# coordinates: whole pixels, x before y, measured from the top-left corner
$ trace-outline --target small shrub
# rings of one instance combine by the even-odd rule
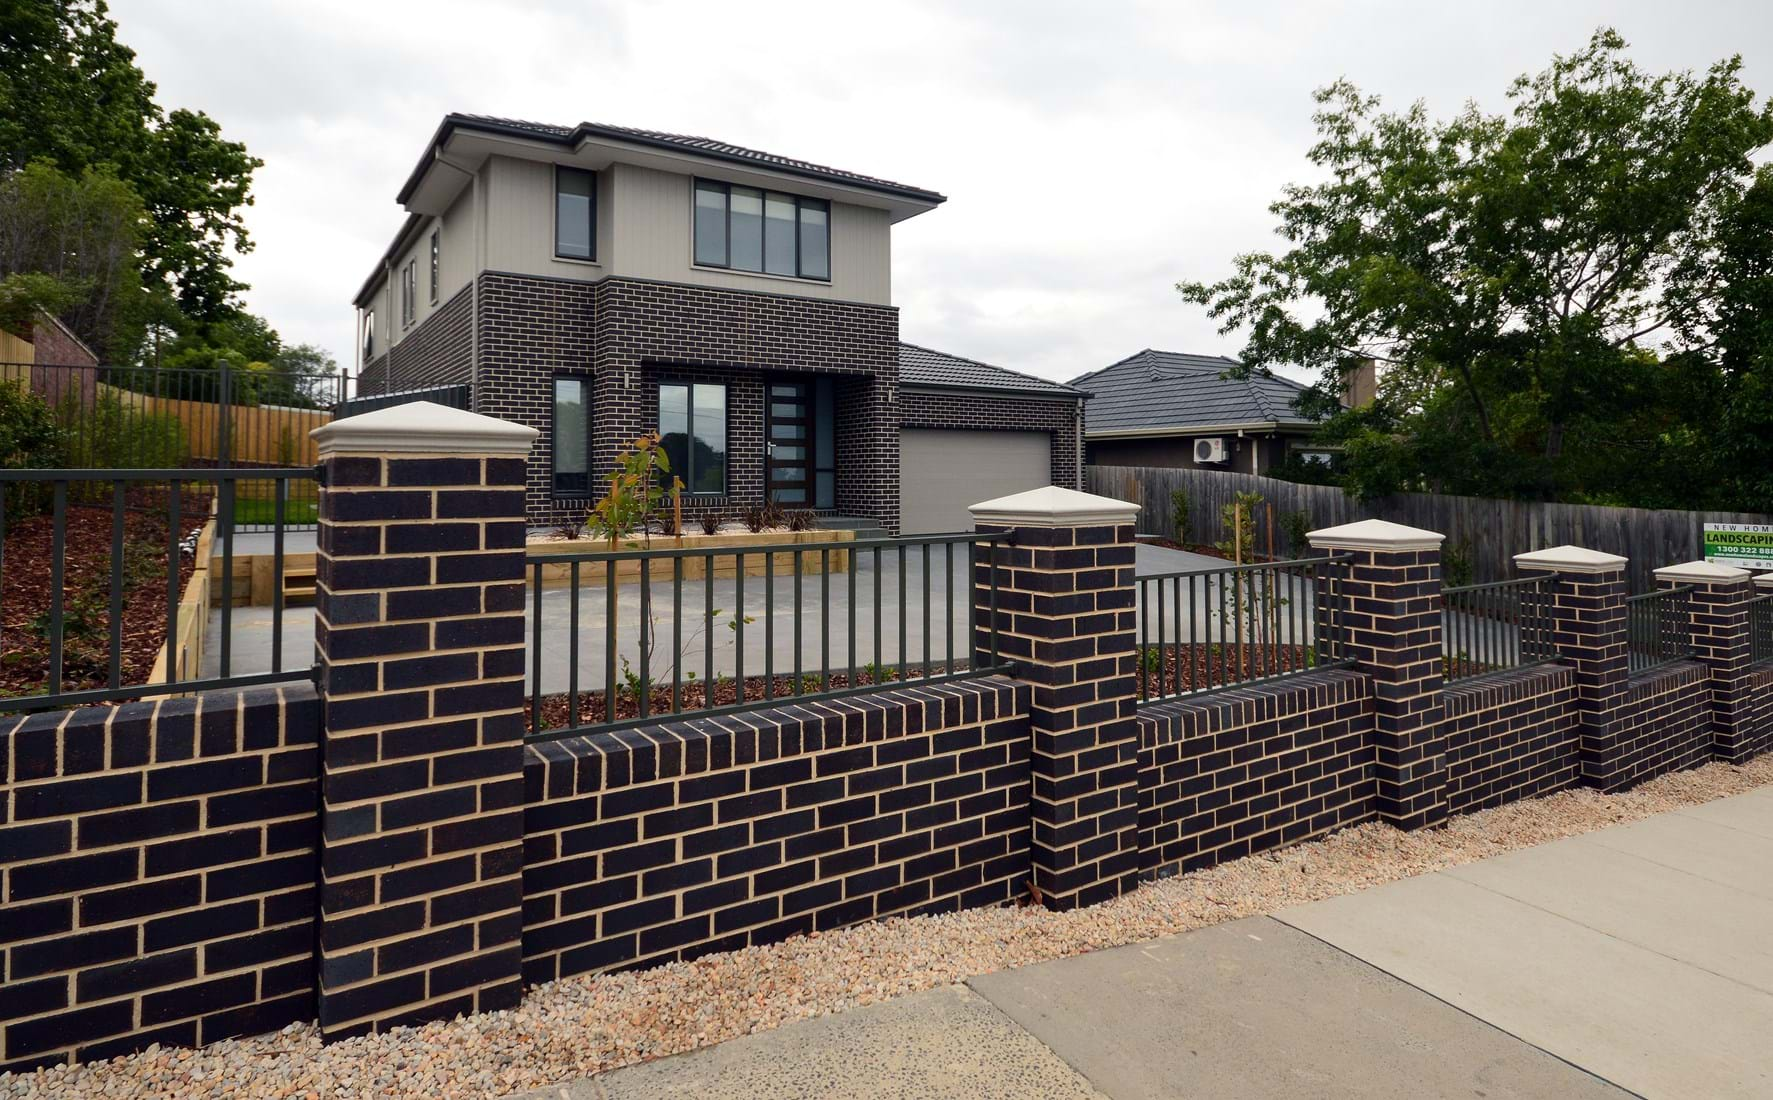
[[[701,514],[698,518],[700,529],[704,535],[716,535],[725,521],[725,515],[720,510],[711,510]]]
[[[1443,587],[1461,587],[1473,583],[1474,569],[1470,539],[1448,540],[1443,546],[1442,557]]]
[[[1143,670],[1148,676],[1157,674],[1163,667],[1162,651],[1156,646],[1148,646],[1143,649],[1141,659]]]
[[[1309,513],[1303,510],[1296,510],[1282,514],[1282,524],[1289,541],[1291,557],[1298,558],[1305,556],[1309,548],[1308,534],[1312,525]]]
[[[583,538],[586,530],[586,522],[583,517],[567,519],[555,528],[554,534],[558,537],[565,540],[577,540]]]
[[[14,384],[0,380],[0,467],[34,469],[66,468],[71,465],[67,434],[48,405],[39,397]],[[47,509],[51,490],[49,483],[19,482],[6,487],[5,504],[8,516],[14,521]]]
[[[1175,538],[1177,542],[1187,544],[1189,540],[1191,502],[1188,492],[1181,490],[1176,490],[1171,493],[1172,503],[1172,517],[1176,533]]]
[[[782,506],[772,501],[766,502],[748,507],[743,514],[744,525],[750,532],[757,533],[770,529],[779,528],[785,525],[786,519]]]
[[[813,512],[803,509],[796,509],[786,513],[785,524],[789,531],[798,533],[812,531],[817,527],[816,518]]]

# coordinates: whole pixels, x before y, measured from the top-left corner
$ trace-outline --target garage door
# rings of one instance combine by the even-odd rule
[[[910,534],[972,530],[969,507],[976,503],[1050,484],[1050,434],[1037,432],[979,431],[902,429],[900,486],[902,532]]]

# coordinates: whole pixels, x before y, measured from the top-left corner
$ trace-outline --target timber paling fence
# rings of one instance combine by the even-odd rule
[[[1773,514],[1655,510],[1412,493],[1394,494],[1362,503],[1336,487],[1302,484],[1248,474],[1189,468],[1086,466],[1086,491],[1143,505],[1137,521],[1138,532],[1176,539],[1172,493],[1186,492],[1191,507],[1187,543],[1208,544],[1230,539],[1232,532],[1220,516],[1239,492],[1254,492],[1266,499],[1256,518],[1258,547],[1265,547],[1271,511],[1277,555],[1290,558],[1307,549],[1289,546],[1285,516],[1295,511],[1307,514],[1306,531],[1375,518],[1446,534],[1444,558],[1466,557],[1472,565],[1470,583],[1487,583],[1515,578],[1514,555],[1557,545],[1574,545],[1626,557],[1629,591],[1642,592],[1657,588],[1653,570],[1663,565],[1703,558],[1702,523],[1773,524]]]

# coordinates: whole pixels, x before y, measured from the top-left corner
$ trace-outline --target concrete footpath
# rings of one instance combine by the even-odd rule
[[[1773,787],[1363,892],[1164,939],[994,974],[530,1094],[525,1100],[593,1098],[1042,1097],[1172,1098],[1417,1097],[1717,1098],[1773,1096]]]

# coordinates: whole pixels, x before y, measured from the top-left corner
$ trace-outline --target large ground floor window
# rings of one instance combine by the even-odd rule
[[[727,492],[727,386],[715,383],[672,383],[660,383],[658,394],[659,421],[658,429],[673,475],[682,480],[685,494],[719,495]]]

